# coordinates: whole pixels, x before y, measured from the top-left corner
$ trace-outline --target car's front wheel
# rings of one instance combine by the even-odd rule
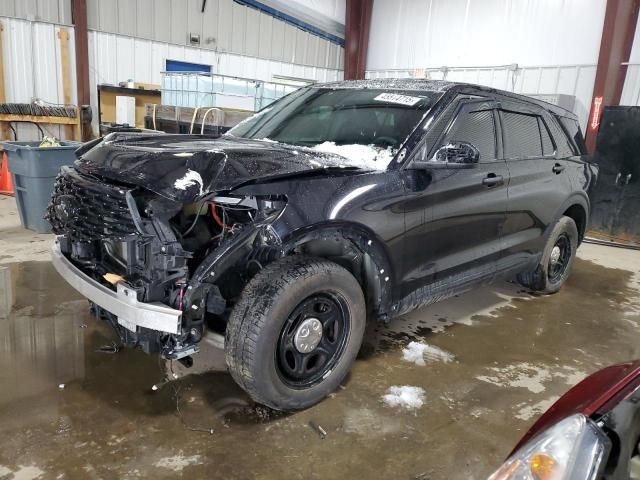
[[[255,401],[279,410],[295,410],[305,408],[317,403],[337,388],[352,366],[362,342],[366,319],[365,299],[360,285],[350,272],[333,262],[318,258],[295,256],[281,259],[267,266],[254,276],[245,288],[232,312],[227,326],[225,349],[227,366],[234,379]]]
[[[518,280],[522,285],[538,292],[549,294],[556,293],[561,287],[569,276],[577,251],[579,236],[577,226],[572,218],[563,215],[559,220],[549,236],[539,264],[534,271],[518,274]]]

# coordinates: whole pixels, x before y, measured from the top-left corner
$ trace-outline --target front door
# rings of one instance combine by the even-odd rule
[[[419,227],[408,232],[405,285],[411,290],[427,287],[431,289],[433,295],[444,294],[453,287],[456,291],[480,280],[490,280],[496,272],[496,263],[500,256],[500,240],[507,202],[508,170],[504,161],[500,159],[495,104],[491,99],[464,96],[458,99],[446,126],[438,138],[431,139],[432,146],[427,146],[427,168],[408,170],[411,179],[407,184],[407,192],[413,196],[414,205],[421,204],[424,209],[424,221]],[[478,162],[468,165],[443,164],[434,156],[435,152],[448,145],[465,142],[474,146],[479,152]]]

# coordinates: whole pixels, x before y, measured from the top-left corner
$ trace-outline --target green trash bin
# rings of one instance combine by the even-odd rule
[[[13,179],[16,201],[21,223],[26,228],[41,233],[51,232],[51,227],[44,217],[53,189],[55,179],[61,167],[67,165],[72,165],[75,160],[75,151],[82,143],[62,141],[60,147],[39,147],[40,142],[14,142],[1,142],[2,149],[6,152],[9,172],[13,175]]]

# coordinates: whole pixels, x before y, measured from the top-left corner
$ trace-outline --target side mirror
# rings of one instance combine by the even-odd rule
[[[450,142],[437,150],[434,156],[434,161],[445,164],[465,165],[478,163],[480,155],[479,151],[473,144],[466,142]]]

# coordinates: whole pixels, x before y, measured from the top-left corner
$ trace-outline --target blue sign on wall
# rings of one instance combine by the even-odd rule
[[[181,61],[167,59],[165,66],[165,71],[170,72],[197,72],[209,74],[212,73],[212,67],[209,65],[200,64]]]

